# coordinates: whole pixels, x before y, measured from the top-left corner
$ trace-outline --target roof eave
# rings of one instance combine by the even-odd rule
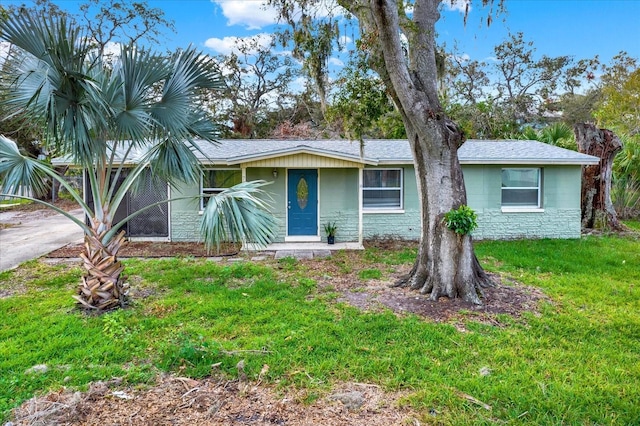
[[[380,159],[377,165],[413,165],[414,163],[413,159]]]
[[[293,155],[303,154],[307,154],[330,158],[369,165],[375,165],[379,164],[379,160],[370,158],[351,155],[330,151],[317,149],[297,147],[257,154],[252,154],[233,157],[222,161],[228,165],[236,165],[244,163],[259,161]]]
[[[559,165],[572,165],[576,166],[587,165],[593,165],[599,163],[598,159],[593,160],[591,159],[568,160],[564,159],[560,160],[548,159],[493,159],[460,159],[460,164],[475,165]]]

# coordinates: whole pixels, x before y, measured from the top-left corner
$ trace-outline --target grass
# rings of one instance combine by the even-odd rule
[[[633,230],[638,231],[640,231],[640,219],[637,219],[633,220],[624,220],[623,223],[628,227]]]
[[[318,288],[307,263],[289,259],[264,264],[207,262],[188,258],[168,260],[127,260],[127,273],[137,296],[131,308],[96,317],[74,311],[70,297],[80,274],[79,269],[63,265],[49,266],[33,261],[16,270],[0,274],[0,293],[10,291],[14,294],[0,300],[0,409],[6,420],[9,410],[33,395],[66,386],[84,389],[89,382],[117,376],[132,384],[149,382],[159,371],[170,371],[199,378],[211,374],[211,365],[221,363],[219,369],[233,377],[236,364],[244,358],[248,376],[255,379],[265,363],[271,367],[265,379],[280,385],[308,388],[309,402],[326,392],[333,382],[346,381],[375,383],[387,389],[405,389],[408,395],[401,403],[418,411],[424,424],[637,424],[640,414],[640,242],[634,237],[590,237],[575,241],[557,240],[486,242],[477,244],[477,254],[487,269],[543,290],[553,302],[542,306],[540,315],[526,314],[524,320],[504,320],[505,328],[467,321],[464,334],[450,324],[435,324],[414,316],[399,317],[389,312],[365,313],[335,301],[336,295],[330,290]],[[337,272],[365,280],[385,278],[396,265],[410,264],[416,251],[371,249],[354,256],[336,255],[329,260]],[[25,371],[36,364],[46,364],[49,369],[45,374],[30,374]],[[468,394],[492,407],[491,412],[462,397]]]

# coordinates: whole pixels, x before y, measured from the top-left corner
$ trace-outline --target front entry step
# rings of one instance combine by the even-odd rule
[[[275,259],[280,259],[284,258],[289,257],[295,258],[300,260],[302,259],[325,258],[331,256],[331,251],[327,249],[325,250],[277,250],[275,253]]]

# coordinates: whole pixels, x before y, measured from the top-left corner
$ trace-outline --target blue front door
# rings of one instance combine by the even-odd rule
[[[288,195],[287,199],[288,217],[288,236],[318,236],[318,173],[316,169],[290,169],[288,172]]]

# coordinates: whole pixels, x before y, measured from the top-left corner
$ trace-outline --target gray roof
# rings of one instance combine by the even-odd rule
[[[393,164],[410,164],[414,161],[408,140],[366,140],[362,154],[359,142],[344,140],[255,140],[220,140],[218,145],[208,144],[202,146],[210,162],[214,164],[225,164],[229,165],[299,153],[310,153],[374,165]],[[459,159],[462,164],[519,164],[527,165],[558,164],[598,164],[599,158],[536,141],[508,140],[495,141],[481,140],[467,140],[460,148],[458,152]]]
[[[502,140],[498,141],[482,140],[467,140],[458,151],[459,160],[463,164],[599,164],[600,158],[559,147],[537,141],[525,140]]]
[[[360,142],[344,140],[276,140],[254,139],[247,140],[231,139],[212,143],[204,141],[198,143],[206,157],[199,153],[196,154],[205,164],[218,165],[237,165],[247,162],[303,153],[329,157],[370,165],[413,164],[413,158],[408,140],[366,140],[361,154]],[[461,164],[472,164],[569,165],[598,164],[599,158],[536,141],[506,140],[495,141],[483,140],[468,140],[459,148],[458,155]],[[69,160],[64,158],[54,159],[54,164],[69,164]],[[136,162],[142,153],[136,153],[127,163]]]

